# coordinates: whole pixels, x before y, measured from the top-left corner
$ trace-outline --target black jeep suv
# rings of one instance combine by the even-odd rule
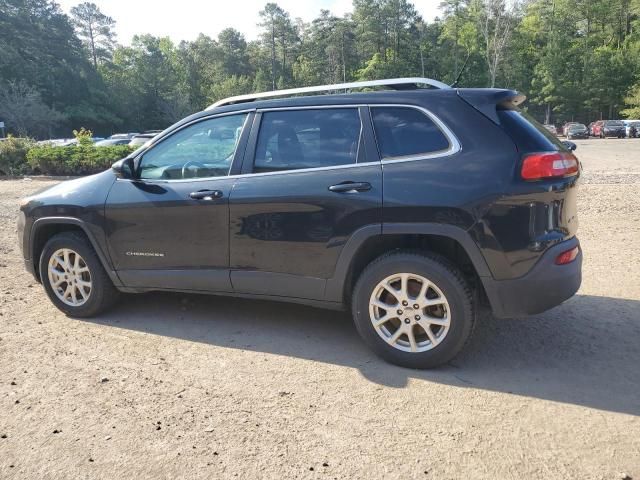
[[[460,351],[472,334],[478,306],[486,302],[497,317],[521,316],[545,311],[571,297],[580,286],[582,255],[577,238],[576,191],[580,163],[566,146],[516,107],[525,98],[514,91],[499,89],[455,89],[429,79],[401,79],[310,88],[233,97],[180,121],[104,173],[59,184],[22,202],[18,228],[26,267],[42,283],[53,304],[71,317],[95,316],[114,303],[119,292],[176,291],[280,300],[351,311],[359,333],[368,345],[388,361],[421,369],[445,363]],[[387,90],[312,96],[314,92],[382,86]]]

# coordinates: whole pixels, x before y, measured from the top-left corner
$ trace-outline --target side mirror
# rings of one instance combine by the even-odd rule
[[[133,159],[129,158],[125,158],[116,162],[111,166],[112,170],[118,178],[133,178]]]
[[[569,141],[567,141],[566,140],[561,142],[568,150],[573,151],[577,149],[577,145],[573,142]]]

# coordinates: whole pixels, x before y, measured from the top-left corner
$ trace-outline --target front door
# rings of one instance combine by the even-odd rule
[[[247,147],[254,155],[248,155],[243,166],[243,177],[239,178],[232,192],[230,202],[231,279],[235,292],[315,299],[323,299],[326,280],[333,275],[342,246],[356,230],[365,225],[381,225],[382,191],[382,173],[379,161],[365,162],[363,127],[358,107],[339,107],[261,112],[259,132],[253,146]]]
[[[110,191],[105,205],[106,229],[109,251],[113,264],[126,287],[216,291],[230,291],[228,226],[229,222],[229,199],[234,180],[228,176],[234,158],[241,158],[243,131],[249,114],[244,113],[204,119],[177,130],[142,154],[135,179],[118,179]]]

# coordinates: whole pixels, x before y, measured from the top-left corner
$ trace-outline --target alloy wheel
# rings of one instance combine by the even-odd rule
[[[443,292],[431,281],[423,276],[410,273],[398,273],[387,277],[378,283],[371,294],[369,305],[369,313],[371,322],[378,335],[391,346],[399,350],[407,352],[423,352],[433,349],[443,341],[449,331],[451,320],[451,311],[447,300]]]
[[[84,304],[88,300],[91,293],[92,287],[91,273],[88,266],[85,261],[78,253],[71,249],[63,248],[55,251],[51,256],[48,263],[48,279],[51,287],[56,296],[64,303],[69,306],[78,307]]]

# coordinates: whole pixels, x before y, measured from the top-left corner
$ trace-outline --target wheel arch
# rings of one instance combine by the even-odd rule
[[[122,284],[112,268],[110,262],[86,223],[79,219],[71,217],[43,217],[38,219],[34,222],[30,232],[29,241],[29,247],[36,277],[38,281],[41,281],[39,270],[39,264],[42,251],[48,240],[57,234],[65,232],[78,232],[83,234],[88,240],[98,257],[103,267],[116,287]]]
[[[351,292],[360,273],[371,261],[383,254],[392,250],[409,249],[418,249],[427,250],[441,255],[458,266],[469,279],[480,288],[484,289],[483,278],[490,277],[491,273],[478,247],[466,230],[452,225],[425,223],[385,223],[381,230],[380,226],[367,226],[357,231],[345,244],[338,260],[334,276],[327,281],[325,292],[325,300],[348,304]]]

